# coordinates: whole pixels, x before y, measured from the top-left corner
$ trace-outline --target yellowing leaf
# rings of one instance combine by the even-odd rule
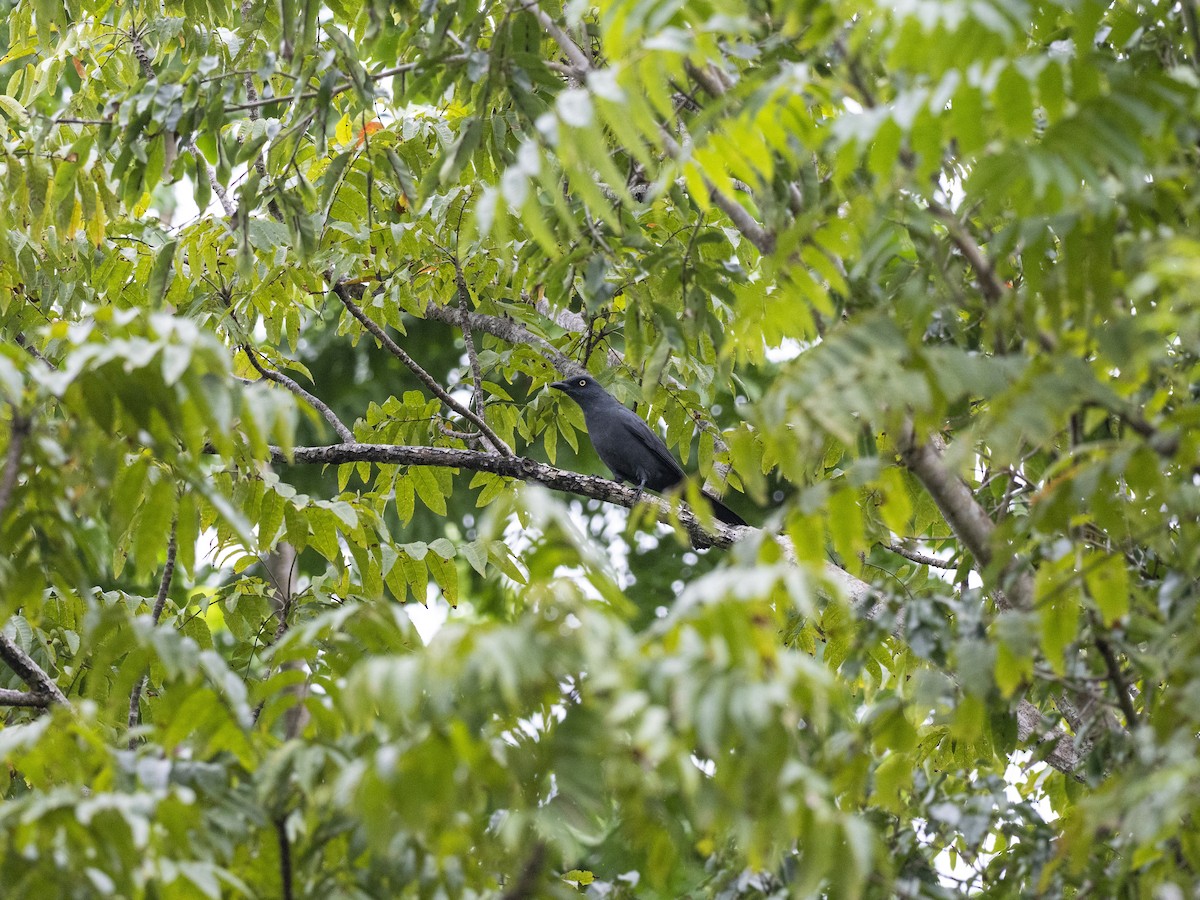
[[[354,132],[352,123],[349,115],[343,115],[336,125],[335,132],[335,137],[337,142],[343,145],[348,144],[354,139]]]

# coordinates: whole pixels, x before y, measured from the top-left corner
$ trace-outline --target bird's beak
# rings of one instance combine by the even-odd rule
[[[569,382],[564,380],[565,381],[554,382],[549,384],[549,387],[562,391],[567,391],[569,386]]]

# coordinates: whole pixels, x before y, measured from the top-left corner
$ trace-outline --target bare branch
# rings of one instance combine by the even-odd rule
[[[482,435],[477,432],[464,432],[455,430],[450,428],[443,422],[439,420],[438,425],[439,434],[440,433],[447,437],[460,440],[472,444],[476,444],[482,441]]]
[[[743,527],[714,522],[714,532],[707,532],[696,515],[685,506],[674,507],[663,499],[604,478],[572,472],[522,457],[455,448],[354,443],[324,446],[298,447],[287,453],[278,448],[271,448],[271,462],[279,465],[298,464],[337,465],[354,462],[371,462],[381,464],[458,468],[539,483],[549,488],[631,508],[638,502],[651,505],[660,521],[679,521],[699,547],[732,545],[743,532]]]
[[[132,49],[144,77],[148,79],[154,79],[155,75],[150,57],[140,37],[137,32],[136,27],[131,25],[129,32],[129,36]]]
[[[463,336],[473,382],[472,405],[480,419],[485,419],[484,400],[481,368],[471,331],[469,316],[471,303],[469,291],[459,262],[457,258],[453,260],[457,290],[459,295],[460,329]]]
[[[929,202],[928,210],[943,223],[951,240],[967,260],[975,271],[979,280],[981,290],[988,302],[997,303],[1004,295],[1006,289],[996,274],[994,265],[962,223],[954,213],[934,202]]]
[[[205,165],[208,170],[210,183],[220,202],[226,217],[232,219],[236,213],[236,208],[228,196],[226,189],[217,178],[214,170],[197,150],[193,150],[197,165]]]
[[[542,10],[537,0],[526,0],[522,7],[534,15],[547,33],[559,46],[563,53],[574,67],[584,74],[592,68],[591,60],[578,44],[559,26],[549,14]]]
[[[27,339],[23,333],[18,332],[15,336],[16,343],[31,356],[51,368],[56,368],[54,364],[45,356]]]
[[[952,561],[945,560],[894,544],[884,544],[885,548],[889,551],[921,565],[951,570],[957,568],[957,564]]]
[[[474,312],[469,312],[465,318],[469,328],[490,334],[509,343],[530,345],[535,348],[566,376],[583,374],[587,371],[573,359],[560,351],[548,341],[532,333],[522,324],[516,320]],[[430,303],[424,311],[425,318],[457,326],[463,321],[460,309]]]
[[[67,705],[67,699],[53,679],[20,647],[4,633],[0,631],[0,658],[27,684],[34,689],[34,693],[46,696],[51,703]]]
[[[991,538],[994,531],[994,525],[965,482],[946,467],[941,451],[932,441],[918,444],[911,421],[905,424],[899,445],[902,460],[924,486],[955,533],[975,558],[981,567],[986,567],[992,560]]]
[[[159,624],[171,584],[176,562],[178,517],[176,516],[172,522],[166,553],[166,558],[154,606],[152,612],[152,620],[155,625]]]
[[[1019,739],[1026,742],[1032,738],[1038,745],[1053,741],[1054,746],[1045,759],[1048,764],[1057,770],[1081,780],[1075,773],[1084,757],[1076,746],[1071,736],[1056,728],[1044,729],[1042,713],[1033,704],[1026,700],[1020,700],[1017,707],[1017,730]]]
[[[35,708],[48,708],[54,701],[52,697],[43,693],[32,691],[21,691],[9,689],[0,689],[0,706]]]
[[[159,624],[170,588],[176,563],[178,518],[176,514],[172,522],[166,553],[166,558],[152,612],[152,620],[155,627]],[[144,674],[137,682],[131,692],[128,715],[128,726],[131,731],[140,724],[140,701],[148,676]],[[136,742],[131,738],[129,742],[130,749],[134,749]]]
[[[351,297],[348,288],[343,284],[334,284],[334,290],[349,312],[391,353],[407,367],[445,404],[476,426],[483,434],[499,455],[506,457],[512,457],[512,451],[494,432],[483,419],[457,401],[427,372],[405,351],[388,336],[382,327],[366,316]],[[462,315],[456,311],[455,316]]]
[[[278,842],[281,885],[281,900],[293,900],[293,880],[290,839],[287,832],[286,823],[286,815],[280,815],[274,822]]]
[[[343,443],[351,443],[355,439],[353,433],[340,419],[328,405],[302,387],[296,381],[280,372],[267,369],[259,362],[256,351],[248,345],[243,345],[242,349],[253,366],[264,378],[280,385],[302,399],[322,416],[332,427]]]
[[[1093,640],[1105,664],[1107,674],[1125,719],[1126,728],[1134,728],[1138,723],[1137,713],[1133,706],[1131,694],[1119,662],[1110,642],[1101,632],[1102,625],[1097,615],[1091,611],[1090,616],[1094,634]]]
[[[748,239],[764,256],[774,252],[776,240],[775,235],[758,223],[750,213],[735,200],[717,189],[713,182],[705,176],[703,182],[712,202],[722,210],[742,235]],[[675,160],[684,157],[683,148],[663,126],[660,133],[668,154]]]

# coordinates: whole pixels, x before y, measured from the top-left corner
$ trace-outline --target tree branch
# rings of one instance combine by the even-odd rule
[[[155,627],[159,624],[173,577],[176,562],[178,515],[173,518],[168,542],[165,562],[152,612],[152,620]],[[149,675],[142,675],[135,685],[131,693],[128,714],[128,727],[131,731],[140,724],[140,700]],[[136,742],[132,737],[128,743],[131,750],[135,748]]]
[[[954,532],[976,559],[980,567],[986,567],[992,560],[991,538],[994,531],[994,525],[965,482],[946,467],[939,447],[932,441],[918,444],[912,422],[905,422],[899,443],[900,457],[926,489]]]
[[[981,568],[986,568],[993,559],[991,540],[996,527],[964,481],[946,468],[942,453],[942,441],[935,436],[925,443],[917,443],[912,421],[903,426],[899,447],[902,459],[928,492],[956,535],[972,554]],[[1006,564],[1000,580],[1007,583],[1006,590],[995,590],[991,592],[998,608],[1002,610],[1029,610],[1033,608],[1034,580],[1027,566],[1018,556]],[[1076,734],[1082,734],[1086,724],[1078,701],[1061,692],[1053,701]]]
[[[333,289],[347,309],[383,346],[407,367],[445,404],[476,426],[500,456],[512,457],[512,451],[495,433],[483,419],[454,399],[443,387],[394,341],[385,332],[380,326],[364,314],[351,297],[348,288],[339,282]],[[456,311],[455,315],[461,320],[461,314]]]
[[[1100,633],[1101,623],[1093,611],[1089,613],[1093,629],[1093,640],[1103,659],[1108,677],[1124,717],[1127,728],[1134,728],[1138,722],[1137,714],[1132,702],[1130,691],[1113,648],[1107,638]]]
[[[22,691],[0,688],[0,706],[35,708],[47,708],[55,701],[50,695],[34,691]]]
[[[956,569],[958,565],[952,561],[945,560],[926,554],[911,550],[895,544],[882,544],[886,549],[895,554],[922,565],[949,570]]]
[[[485,414],[481,367],[472,334],[468,317],[470,312],[471,300],[459,259],[453,258],[456,285],[459,296],[460,328],[464,341],[473,382],[472,405],[480,419],[485,419]]]
[[[928,205],[929,211],[945,225],[950,238],[976,272],[982,293],[989,302],[996,303],[1004,296],[1005,288],[996,274],[994,265],[954,213],[931,200]]]
[[[764,256],[774,252],[776,241],[775,235],[758,223],[750,213],[735,200],[718,190],[711,180],[704,176],[703,183],[713,203],[722,210],[742,235],[748,239]],[[668,155],[677,160],[683,157],[683,148],[663,126],[659,128]]]
[[[586,373],[586,369],[570,357],[560,351],[547,340],[532,333],[521,323],[513,319],[474,312],[467,312],[466,321],[469,328],[490,334],[509,343],[529,345],[537,349],[559,371],[568,377]],[[461,311],[452,307],[430,303],[424,310],[424,318],[460,327],[464,320]]]
[[[271,447],[271,463],[282,465],[295,464],[336,465],[354,462],[370,462],[380,464],[455,468],[488,473],[519,480],[536,482],[548,488],[631,508],[639,502],[653,506],[660,521],[678,520],[698,547],[730,547],[743,532],[743,527],[714,522],[714,531],[708,532],[693,511],[684,505],[676,507],[666,500],[604,478],[568,471],[524,457],[442,447],[351,443],[323,446],[298,447],[287,453],[276,447]]]
[[[329,406],[305,389],[294,380],[280,372],[267,369],[259,362],[256,351],[248,345],[243,345],[242,349],[253,366],[264,378],[280,385],[302,399],[320,414],[332,427],[343,443],[352,443],[355,439],[353,433],[340,419]]]
[[[1028,741],[1032,738],[1037,745],[1053,741],[1054,747],[1045,758],[1045,762],[1057,770],[1081,780],[1080,776],[1075,774],[1083,758],[1072,737],[1056,728],[1043,729],[1043,716],[1036,706],[1026,700],[1020,700],[1017,706],[1017,727],[1018,738],[1022,741]]]
[[[293,900],[293,880],[290,839],[287,833],[285,814],[273,820],[277,836],[280,862],[281,896],[282,900]]]
[[[537,0],[526,0],[521,7],[532,13],[538,20],[546,32],[558,45],[572,65],[583,74],[592,69],[591,60],[578,44],[556,23],[552,17],[541,8]]]
[[[46,696],[49,703],[67,705],[67,699],[53,679],[20,647],[4,633],[0,631],[0,658],[27,684],[34,689],[34,693]]]
[[[133,52],[139,64],[140,69],[143,75],[147,79],[155,79],[155,74],[150,57],[134,26],[132,24],[128,34]]]
[[[18,345],[30,355],[50,368],[56,368],[52,362],[45,356],[27,339],[23,333],[17,332],[15,336],[15,340]]]

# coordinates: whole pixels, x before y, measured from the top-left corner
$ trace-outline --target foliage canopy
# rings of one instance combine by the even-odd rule
[[[1200,878],[1199,378],[1200,37],[1193,4],[1070,2],[761,3],[756,0],[412,3],[0,0],[9,14],[0,77],[0,618],[1,882],[10,897],[700,897],[1183,896]],[[635,491],[601,479],[577,409],[544,386],[586,368],[658,427],[689,470],[718,488],[759,529],[728,529],[672,499],[635,506]],[[419,634],[421,604],[447,617]]]

